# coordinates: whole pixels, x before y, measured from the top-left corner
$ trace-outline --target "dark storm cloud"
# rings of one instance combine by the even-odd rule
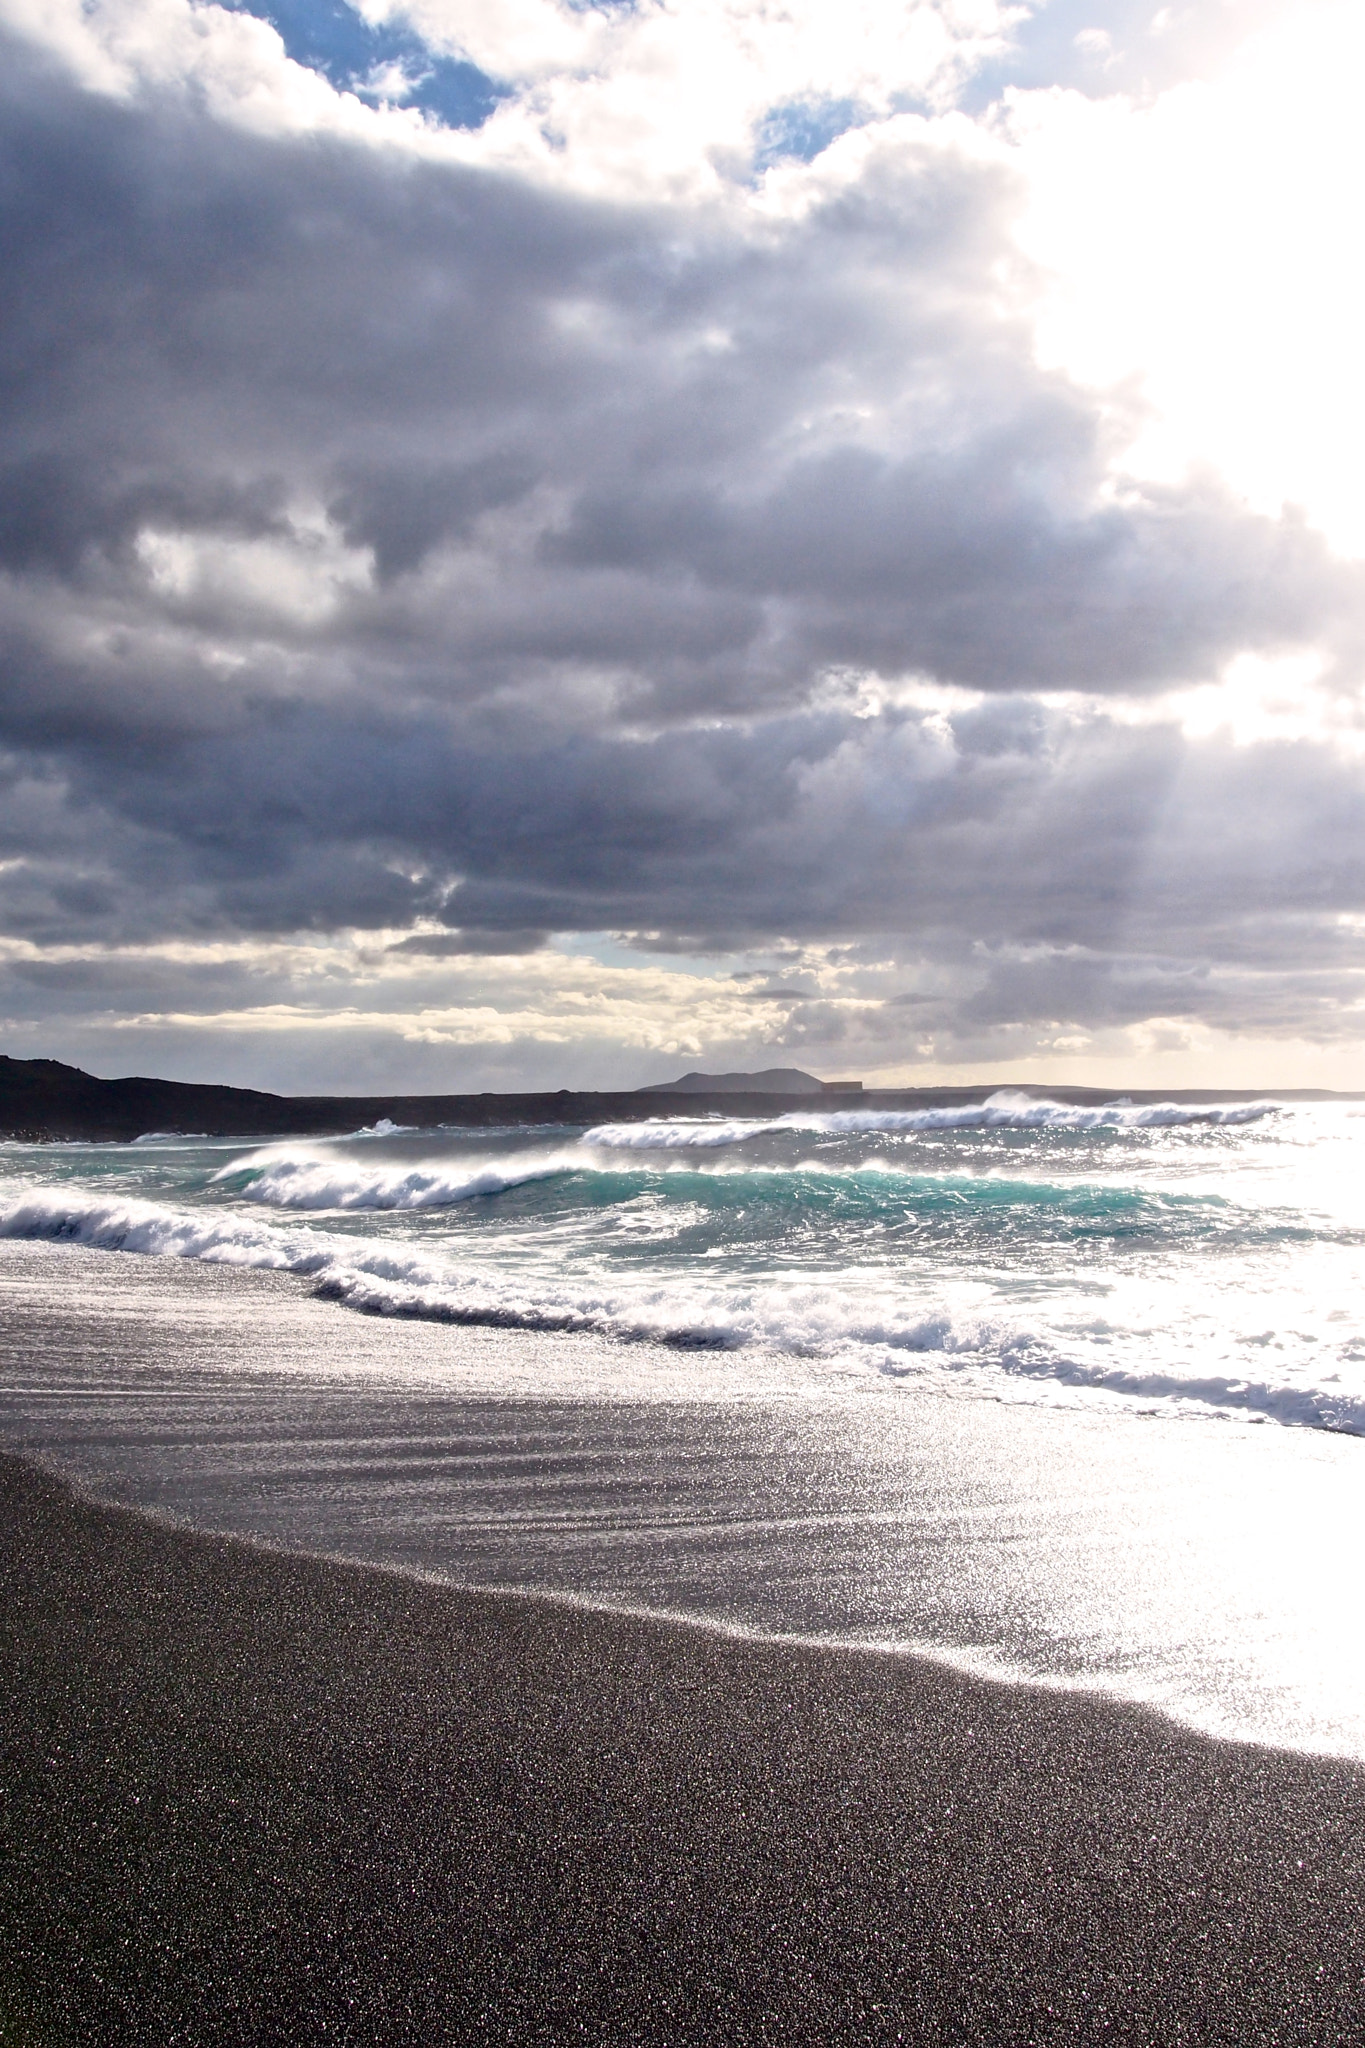
[[[391,955],[436,958],[452,958],[465,955],[505,957],[538,951],[548,943],[550,934],[543,930],[493,930],[487,928],[452,932],[422,932],[393,943],[385,949]]]
[[[123,102],[84,93],[15,47],[1,74],[0,741],[9,746],[15,864],[0,871],[4,929],[40,942],[437,925],[398,944],[398,957],[529,952],[554,930],[637,930],[662,947],[823,943],[859,933],[940,958],[960,977],[939,1021],[967,1033],[1022,1019],[1209,1015],[1219,962],[1301,967],[1332,917],[1365,901],[1360,770],[1323,748],[1242,748],[1038,703],[1038,691],[1128,699],[1212,674],[1235,652],[1317,642],[1346,664],[1357,641],[1362,585],[1300,520],[1256,517],[1213,483],[1105,492],[1110,431],[1091,399],[1033,364],[1027,331],[999,307],[1012,188],[1000,167],[902,133],[793,220],[745,226],[722,206],[614,205],[329,136],[271,140],[222,126],[184,98]],[[970,686],[987,701],[942,712],[849,709],[842,671]],[[804,1033],[846,1028],[801,988],[778,983],[754,1007],[791,1003]]]
[[[390,158],[340,141],[269,142],[229,133],[180,109],[133,109],[35,84],[16,66],[5,116],[9,305],[0,375],[6,417],[0,562],[123,599],[132,626],[159,624],[159,612],[227,627],[209,594],[153,605],[130,543],[147,532],[247,539],[278,534],[286,496],[316,496],[389,586],[442,553],[473,553],[514,602],[432,588],[355,595],[309,649],[341,643],[355,665],[376,659],[366,636],[405,634],[404,669],[447,698],[476,693],[530,661],[618,664],[653,713],[667,717],[799,697],[820,669],[840,662],[982,686],[1133,688],[1189,676],[1244,644],[1279,644],[1338,624],[1359,592],[1302,528],[1248,516],[1210,486],[1099,503],[1105,453],[1093,407],[1030,365],[1026,337],[993,311],[992,263],[1004,254],[1002,173],[926,147],[902,147],[787,229],[747,238],[718,214],[676,217],[539,193],[504,176]]]
[[[287,531],[280,515],[283,489],[279,479],[259,477],[242,487],[223,477],[125,476],[116,481],[72,452],[40,452],[17,459],[0,472],[0,567],[17,572],[44,570],[69,578],[93,550],[118,559],[145,527],[180,528],[252,538]]]
[[[811,943],[846,930],[934,938],[955,956],[977,942],[1235,957],[1252,941],[1292,954],[1303,934],[1276,919],[1321,915],[1360,901],[1365,890],[1365,793],[1351,764],[1325,764],[1320,749],[1185,742],[1168,727],[1138,728],[999,704],[1019,717],[805,714],[628,739],[605,733],[531,744],[510,732],[406,717],[343,719],[333,709],[283,712],[243,733],[186,738],[137,764],[94,749],[72,762],[73,815],[95,820],[114,804],[125,840],[142,834],[144,865],[156,850],[193,905],[206,893],[226,924],[254,932],[440,919],[459,951],[506,934],[510,951],[543,930],[666,928],[698,947],[758,943],[777,932]]]

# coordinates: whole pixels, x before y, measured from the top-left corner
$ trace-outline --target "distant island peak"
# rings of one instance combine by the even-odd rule
[[[650,1085],[637,1091],[642,1094],[765,1094],[790,1096],[862,1093],[862,1081],[824,1081],[796,1068],[771,1068],[756,1073],[733,1072],[716,1075],[693,1070],[674,1081]]]

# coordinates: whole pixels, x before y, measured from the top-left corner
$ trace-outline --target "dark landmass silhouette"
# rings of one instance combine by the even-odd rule
[[[709,1094],[757,1093],[801,1097],[815,1096],[827,1092],[861,1090],[862,1083],[827,1083],[801,1070],[793,1068],[773,1068],[754,1073],[738,1073],[710,1074],[697,1071],[690,1072],[675,1081],[656,1084],[638,1093]]]
[[[753,1076],[684,1076],[680,1082],[631,1091],[571,1091],[463,1094],[287,1097],[250,1089],[136,1077],[102,1079],[55,1060],[0,1057],[0,1137],[22,1140],[128,1141],[151,1133],[236,1137],[337,1135],[388,1119],[399,1125],[486,1128],[504,1125],[582,1125],[680,1114],[679,1093],[686,1096],[686,1113],[769,1118],[785,1111],[851,1102],[859,1108],[927,1108],[978,1103],[1007,1087],[1032,1097],[1086,1105],[1115,1101],[1229,1102],[1271,1097],[1277,1100],[1362,1100],[1361,1095],[1322,1090],[1119,1090],[992,1081],[975,1085],[856,1091],[818,1082],[794,1069]],[[803,1087],[777,1094],[766,1085],[774,1073],[798,1075]]]

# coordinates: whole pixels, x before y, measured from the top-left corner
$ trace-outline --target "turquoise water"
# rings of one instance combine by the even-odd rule
[[[1044,1404],[1104,1403],[1358,1431],[1365,1427],[1365,1122],[1354,1106],[1279,1104],[1083,1109],[1001,1096],[982,1108],[914,1113],[841,1112],[755,1121],[706,1118],[562,1129],[367,1131],[336,1140],[229,1143],[155,1134],[133,1146],[11,1146],[0,1149],[0,1234],[76,1241],[97,1249],[296,1272],[339,1306],[377,1314],[516,1329],[592,1332],[616,1345],[623,1388],[631,1384],[631,1345],[647,1341],[685,1353],[720,1353],[735,1389],[778,1366],[792,1384],[927,1382],[965,1394]]]

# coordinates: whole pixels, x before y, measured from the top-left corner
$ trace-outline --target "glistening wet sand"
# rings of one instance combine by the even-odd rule
[[[480,1587],[547,1593],[784,1637],[919,1650],[980,1676],[1083,1684],[1164,1709],[1203,1733],[1365,1760],[1365,1615],[1358,1562],[1365,1548],[1360,1441],[1322,1432],[995,1403],[891,1385],[792,1397],[748,1354],[703,1358],[585,1336],[464,1328],[354,1315],[313,1297],[298,1278],[184,1261],[0,1242],[0,1447],[56,1470],[94,1496],[214,1533]]]
[[[89,1505],[17,1460],[0,1460],[4,1785],[0,1912],[8,2018],[20,2040],[108,2043],[508,2042],[723,2043],[1355,2042],[1365,2030],[1365,1769],[1213,1741],[1105,1699],[984,1683],[917,1659],[747,1641],[524,1597],[462,1591],[173,1530],[121,1509]]]

